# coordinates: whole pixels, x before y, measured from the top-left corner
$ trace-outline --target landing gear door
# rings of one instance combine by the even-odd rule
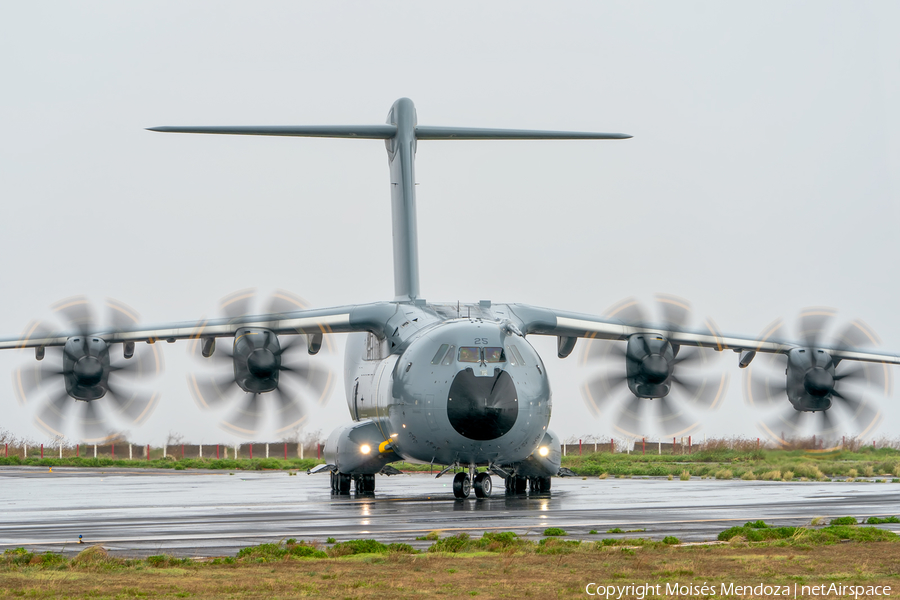
[[[359,379],[357,378],[354,382],[352,394],[352,416],[354,421],[359,421],[359,409],[358,405],[359,389]]]

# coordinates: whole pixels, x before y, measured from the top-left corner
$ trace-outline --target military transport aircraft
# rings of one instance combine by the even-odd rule
[[[66,389],[50,396],[36,419],[50,431],[60,431],[77,403],[88,435],[104,434],[99,405],[138,421],[156,404],[156,395],[115,383],[121,375],[141,376],[159,369],[156,341],[192,340],[204,358],[226,360],[233,370],[225,380],[191,380],[192,392],[202,403],[212,405],[232,390],[247,394],[241,410],[226,423],[232,433],[251,433],[263,410],[260,397],[270,393],[285,431],[302,419],[301,393],[286,385],[286,376],[319,394],[328,387],[322,370],[311,364],[291,367],[284,356],[301,341],[307,354],[315,356],[328,334],[349,333],[345,357],[344,382],[351,421],[328,436],[322,471],[330,471],[333,492],[348,493],[353,480],[358,492],[374,492],[376,474],[391,472],[390,462],[403,460],[442,466],[441,475],[455,469],[453,491],[456,498],[491,495],[491,474],[504,478],[507,492],[546,491],[561,465],[561,440],[549,429],[552,399],[547,369],[527,338],[531,335],[556,336],[559,358],[570,356],[579,338],[590,338],[591,353],[615,360],[622,372],[599,376],[586,385],[587,397],[597,405],[620,392],[628,394],[619,424],[625,429],[644,405],[655,406],[672,436],[684,423],[680,408],[670,403],[670,391],[678,388],[688,401],[705,407],[717,403],[724,385],[686,377],[679,369],[708,352],[730,350],[740,354],[739,367],[748,367],[757,354],[786,356],[785,374],[748,378],[745,390],[754,404],[778,402],[790,411],[780,422],[794,425],[802,411],[827,415],[837,404],[862,428],[876,411],[853,391],[852,383],[885,383],[886,364],[900,364],[900,356],[877,354],[856,348],[866,338],[864,326],[853,324],[832,343],[822,344],[819,333],[830,314],[814,310],[801,317],[800,343],[775,338],[768,332],[756,338],[685,329],[686,306],[675,298],[660,297],[661,320],[653,323],[630,301],[604,317],[519,304],[428,302],[420,296],[416,219],[414,161],[419,140],[533,140],[550,139],[623,140],[626,134],[460,128],[418,125],[413,101],[402,97],[391,106],[386,124],[365,126],[156,127],[154,132],[384,139],[390,168],[395,298],[384,302],[318,309],[301,308],[282,295],[262,314],[245,314],[247,297],[232,298],[235,311],[217,319],[150,327],[134,324],[127,309],[115,305],[111,324],[98,327],[80,300],[56,307],[70,323],[68,330],[54,331],[35,326],[18,338],[0,341],[0,348],[33,348],[39,361],[48,349],[62,350],[62,366],[19,369],[13,379],[19,395],[26,397],[62,381]],[[234,338],[229,349],[215,350],[219,338]]]

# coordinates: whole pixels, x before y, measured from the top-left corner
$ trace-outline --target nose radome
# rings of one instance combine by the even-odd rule
[[[448,417],[455,430],[466,438],[474,440],[488,440],[497,439],[511,430],[515,423],[518,415],[518,399],[515,385],[508,373],[495,367],[493,377],[476,377],[471,367],[456,374],[450,389],[447,406]]]

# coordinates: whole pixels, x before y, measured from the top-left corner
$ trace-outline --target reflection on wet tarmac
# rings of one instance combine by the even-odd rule
[[[799,525],[814,517],[891,515],[900,513],[900,484],[691,480],[687,482],[658,479],[554,479],[552,493],[506,496],[501,489],[488,499],[455,500],[448,483],[425,474],[378,477],[375,495],[332,496],[326,476],[288,477],[284,472],[241,472],[236,477],[220,471],[85,470],[58,468],[51,473],[42,468],[0,467],[0,550],[10,546],[75,551],[77,536],[129,555],[169,554],[201,556],[234,554],[241,547],[292,537],[317,540],[371,537],[387,543],[397,541],[425,547],[431,542],[416,542],[414,538],[433,530],[481,535],[485,530],[508,530],[537,538],[546,527],[561,527],[573,538],[597,539],[589,530],[647,529],[638,535],[659,539],[672,534],[687,542],[714,539],[718,532],[738,522],[760,519],[785,525]]]

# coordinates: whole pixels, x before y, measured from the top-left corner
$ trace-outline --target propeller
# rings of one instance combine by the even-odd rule
[[[746,403],[765,412],[757,426],[775,443],[784,444],[788,438],[815,435],[824,440],[836,440],[839,435],[853,432],[866,437],[876,429],[882,418],[880,410],[866,398],[875,394],[891,395],[891,372],[886,364],[850,361],[834,361],[828,349],[851,350],[877,345],[881,342],[870,327],[860,320],[854,320],[839,327],[833,327],[837,312],[831,308],[813,307],[801,311],[794,329],[802,347],[785,354],[758,354],[744,373],[742,389]],[[765,340],[778,336],[786,329],[781,319],[766,328],[760,337]],[[822,402],[815,404],[803,404],[801,396]],[[800,411],[794,407],[791,396],[799,403]]]
[[[196,402],[205,410],[222,410],[225,415],[219,424],[222,429],[243,438],[253,439],[267,429],[267,420],[271,418],[275,435],[284,435],[305,421],[309,405],[324,406],[330,396],[335,378],[329,369],[311,363],[308,356],[310,347],[317,352],[319,342],[303,334],[278,337],[271,331],[254,329],[253,335],[237,336],[234,346],[226,347],[222,344],[206,359],[203,355],[204,344],[202,337],[191,344],[189,351],[203,367],[188,376],[189,388]],[[255,290],[247,289],[230,294],[220,301],[220,312],[230,320],[254,314],[272,315],[274,321],[284,314],[308,308],[307,303],[300,297],[281,289],[261,303]],[[246,365],[248,380],[242,382],[262,391],[246,391],[238,381],[235,364]],[[329,336],[324,336],[324,346],[331,351]],[[261,305],[261,311],[252,312]]]
[[[139,425],[146,421],[158,403],[160,394],[138,387],[163,372],[163,358],[154,344],[128,348],[116,345],[109,347],[103,340],[103,335],[138,323],[138,314],[125,304],[114,300],[106,300],[106,318],[103,326],[98,325],[94,308],[84,296],[62,300],[51,307],[64,324],[62,329],[54,329],[42,322],[31,322],[23,336],[26,340],[64,334],[71,335],[65,347],[50,347],[43,350],[43,359],[35,364],[24,365],[13,372],[14,391],[21,405],[35,405],[34,423],[48,434],[58,437],[70,436],[88,443],[102,443],[114,438],[125,428]],[[124,358],[128,352],[134,352],[130,358]],[[79,400],[75,395],[87,394]]]
[[[674,347],[667,340],[667,333],[683,331],[692,318],[690,304],[685,300],[671,295],[657,294],[655,298],[655,312],[659,320],[651,320],[646,309],[636,300],[631,298],[619,302],[607,311],[606,316],[645,330],[647,334],[634,334],[628,342],[593,339],[588,339],[583,352],[583,363],[591,368],[593,373],[582,388],[583,397],[593,415],[610,414],[616,431],[634,438],[653,433],[665,436],[684,435],[700,427],[698,413],[716,409],[724,396],[728,381],[727,373],[713,376],[703,372],[711,363],[709,353],[697,347]],[[631,384],[641,381],[654,385],[669,385],[669,391],[660,397],[642,397],[633,393]],[[708,320],[705,325],[712,334],[718,335],[714,325]]]

